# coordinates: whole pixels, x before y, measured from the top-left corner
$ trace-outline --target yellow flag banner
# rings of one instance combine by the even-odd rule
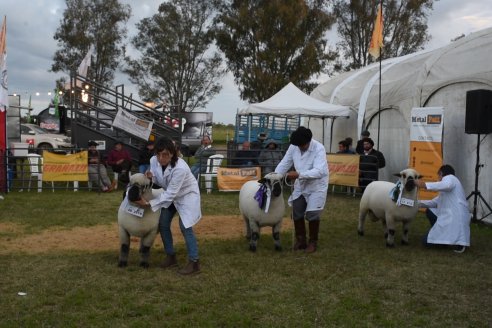
[[[44,150],[43,155],[43,174],[42,181],[88,181],[88,152],[84,151],[74,154],[63,155],[51,153]]]
[[[217,180],[219,191],[239,191],[244,183],[251,180],[259,180],[261,177],[261,171],[260,167],[229,168],[225,168],[219,167],[217,174]]]
[[[442,107],[427,107],[425,108],[413,108],[411,112],[410,145],[410,161],[409,166],[417,170],[423,177],[424,181],[438,181],[437,171],[442,165],[443,160],[442,149],[443,115],[444,111]],[[419,199],[431,199],[437,196],[437,192],[434,192],[420,189],[419,194]]]
[[[382,8],[380,3],[378,6],[377,16],[374,24],[374,28],[370,43],[369,49],[368,51],[371,56],[375,59],[379,58],[380,56],[380,51],[383,46],[383,21]]]
[[[330,184],[337,185],[357,187],[358,186],[359,170],[360,155],[342,154],[327,154],[327,160],[329,164],[329,179]]]

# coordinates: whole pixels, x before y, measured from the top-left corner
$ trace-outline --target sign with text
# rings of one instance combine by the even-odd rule
[[[153,122],[139,118],[125,110],[119,109],[115,118],[113,122],[113,126],[121,129],[144,140],[148,140],[152,129]]]
[[[88,181],[88,151],[82,151],[78,153],[65,155],[51,153],[47,151],[43,151],[43,172],[42,181]]]
[[[329,164],[329,183],[335,185],[339,185],[356,187],[358,186],[359,170],[359,166],[360,156],[353,154],[327,154],[327,160]]]
[[[244,183],[251,180],[259,180],[261,177],[261,171],[260,167],[254,167],[232,168],[225,168],[219,167],[217,173],[217,180],[219,191],[239,191]]]
[[[438,181],[437,171],[442,165],[443,160],[442,151],[443,115],[444,110],[441,106],[440,107],[413,108],[411,112],[410,143],[410,161],[409,166],[417,170],[423,177],[425,181]],[[419,199],[433,199],[438,193],[425,190],[419,190]]]

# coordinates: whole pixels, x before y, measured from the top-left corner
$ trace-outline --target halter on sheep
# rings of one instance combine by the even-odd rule
[[[387,247],[394,247],[395,221],[401,221],[403,225],[402,245],[408,245],[408,228],[410,223],[414,218],[418,211],[418,188],[414,180],[421,178],[419,173],[413,169],[406,169],[397,174],[393,174],[400,178],[397,184],[384,181],[375,181],[370,183],[365,190],[360,202],[359,220],[358,231],[360,236],[364,236],[364,224],[367,213],[373,221],[382,220]]]
[[[120,246],[120,253],[118,267],[127,267],[128,258],[130,247],[130,236],[140,237],[140,251],[141,257],[140,266],[147,268],[149,265],[150,249],[154,241],[158,231],[158,226],[160,211],[153,212],[149,207],[143,208],[132,205],[132,202],[140,199],[143,197],[148,200],[158,197],[162,189],[153,190],[151,180],[147,178],[144,174],[138,173],[131,176],[129,186],[127,190],[126,195],[119,208],[118,213],[118,217]]]
[[[285,210],[285,206],[282,191],[282,175],[275,173],[269,173],[262,179],[258,181],[248,181],[242,187],[239,194],[239,206],[245,222],[246,230],[246,238],[250,240],[250,251],[256,251],[257,246],[257,242],[259,238],[260,228],[264,226],[271,226],[273,238],[275,243],[275,249],[281,251],[280,236],[280,230]]]

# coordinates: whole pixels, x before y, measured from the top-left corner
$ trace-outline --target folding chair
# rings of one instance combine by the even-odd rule
[[[200,175],[204,177],[205,185],[205,186],[207,193],[211,193],[212,189],[212,179],[213,177],[217,177],[217,172],[219,167],[220,167],[224,157],[225,156],[221,154],[217,154],[215,155],[211,155],[208,159],[207,161],[206,172]]]
[[[38,182],[38,192],[42,192],[42,177],[43,159],[41,155],[35,154],[28,154],[27,158],[28,160],[28,166],[30,174],[29,176],[28,191],[30,191],[32,177],[37,178]],[[54,193],[54,182],[52,181],[51,180],[52,190]]]

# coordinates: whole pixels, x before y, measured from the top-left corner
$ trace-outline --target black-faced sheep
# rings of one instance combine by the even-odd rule
[[[284,199],[282,191],[282,175],[275,173],[269,173],[262,179],[258,181],[248,181],[242,187],[239,194],[239,206],[245,222],[246,230],[246,236],[250,241],[249,251],[256,251],[258,241],[261,227],[266,226],[271,226],[276,250],[281,250],[280,237],[280,232],[285,209]]]
[[[130,236],[140,237],[140,247],[141,259],[140,266],[147,268],[149,265],[150,249],[154,241],[158,231],[158,226],[160,211],[153,212],[150,207],[143,208],[131,203],[144,197],[147,201],[156,197],[162,192],[162,189],[152,190],[152,181],[143,174],[137,173],[130,177],[130,182],[125,197],[120,206],[118,212],[119,235],[120,243],[120,251],[118,267],[127,267],[128,258],[130,247]]]
[[[367,213],[373,221],[382,220],[387,247],[394,247],[395,225],[396,221],[401,221],[403,225],[403,234],[401,242],[404,246],[408,244],[408,230],[410,222],[415,218],[418,210],[418,199],[417,201],[418,189],[415,180],[420,178],[419,173],[413,169],[406,169],[395,175],[400,178],[397,184],[384,181],[375,181],[370,183],[365,190],[361,199],[360,204],[358,231],[360,236],[364,236],[364,224]]]

